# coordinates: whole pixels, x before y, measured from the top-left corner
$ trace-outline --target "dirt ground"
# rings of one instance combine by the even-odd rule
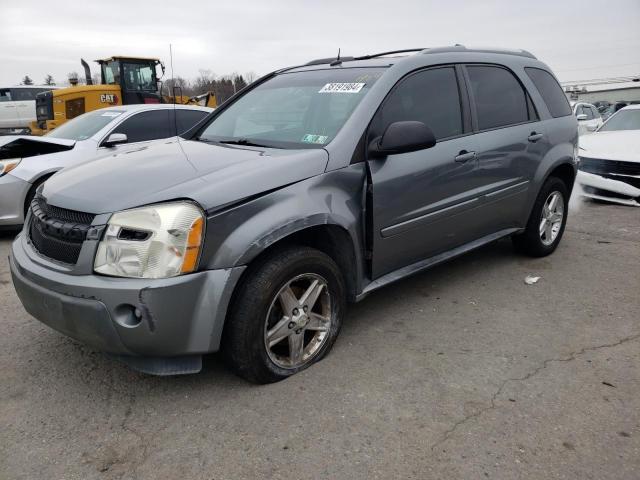
[[[640,479],[640,209],[589,202],[576,202],[563,241],[553,256],[534,260],[514,254],[507,239],[379,291],[352,307],[334,350],[325,360],[285,382],[266,386],[249,385],[228,372],[215,354],[206,359],[203,373],[189,377],[159,378],[141,375],[93,350],[77,344],[40,324],[23,311],[12,287],[7,260],[11,236],[0,237],[0,479],[315,479]],[[535,285],[524,284],[527,274],[542,277]]]

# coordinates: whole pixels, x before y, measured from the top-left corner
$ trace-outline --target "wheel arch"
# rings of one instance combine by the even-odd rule
[[[314,248],[328,255],[336,263],[343,274],[347,289],[348,296],[351,301],[355,300],[361,280],[358,266],[361,259],[353,237],[345,227],[337,223],[331,223],[325,218],[316,219],[316,223],[309,224],[310,219],[305,219],[303,223],[296,222],[286,225],[255,242],[243,254],[238,263],[247,265],[248,267],[239,280],[234,290],[237,290],[246,275],[250,275],[253,266],[259,263],[265,258],[282,248],[296,245]]]

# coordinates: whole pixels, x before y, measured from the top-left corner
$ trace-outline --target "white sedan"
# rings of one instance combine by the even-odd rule
[[[144,147],[145,143],[182,134],[203,120],[213,109],[204,107],[167,104],[145,104],[112,107],[89,112],[67,122],[43,137],[21,136],[0,136],[0,228],[14,228],[22,224],[27,210],[37,188],[52,175],[61,169],[99,158],[113,155]]]
[[[592,135],[580,137],[580,159],[577,180],[583,191],[583,195],[591,198],[635,206],[640,206],[640,105],[631,105],[620,110],[613,115]]]

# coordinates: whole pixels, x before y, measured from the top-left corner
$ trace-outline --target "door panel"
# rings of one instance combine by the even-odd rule
[[[476,134],[470,141],[470,145],[477,153],[477,169],[475,173],[477,183],[481,185],[482,205],[478,212],[483,218],[483,223],[477,233],[481,237],[503,229],[524,226],[526,205],[529,189],[537,168],[550,146],[545,130],[541,122],[532,122],[525,124],[508,127]],[[534,133],[543,135],[533,142],[528,139]]]
[[[469,137],[463,137],[435,144],[433,148],[416,152],[389,156],[385,159],[369,161],[373,185],[374,240],[373,245],[373,278],[470,241],[481,223],[473,213],[480,203],[480,187],[474,174],[477,166],[476,159],[459,164],[454,158],[469,147]]]

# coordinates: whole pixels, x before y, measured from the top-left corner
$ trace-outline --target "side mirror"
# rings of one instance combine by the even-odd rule
[[[436,139],[431,129],[423,123],[418,121],[399,121],[389,125],[381,137],[374,138],[369,147],[369,152],[372,157],[383,157],[389,155],[412,152],[433,147],[436,143]]]
[[[112,148],[120,144],[124,144],[128,142],[127,135],[122,133],[112,133],[101,145],[108,148]]]
[[[580,114],[576,116],[576,117],[578,121],[584,121],[588,118],[586,114]]]

